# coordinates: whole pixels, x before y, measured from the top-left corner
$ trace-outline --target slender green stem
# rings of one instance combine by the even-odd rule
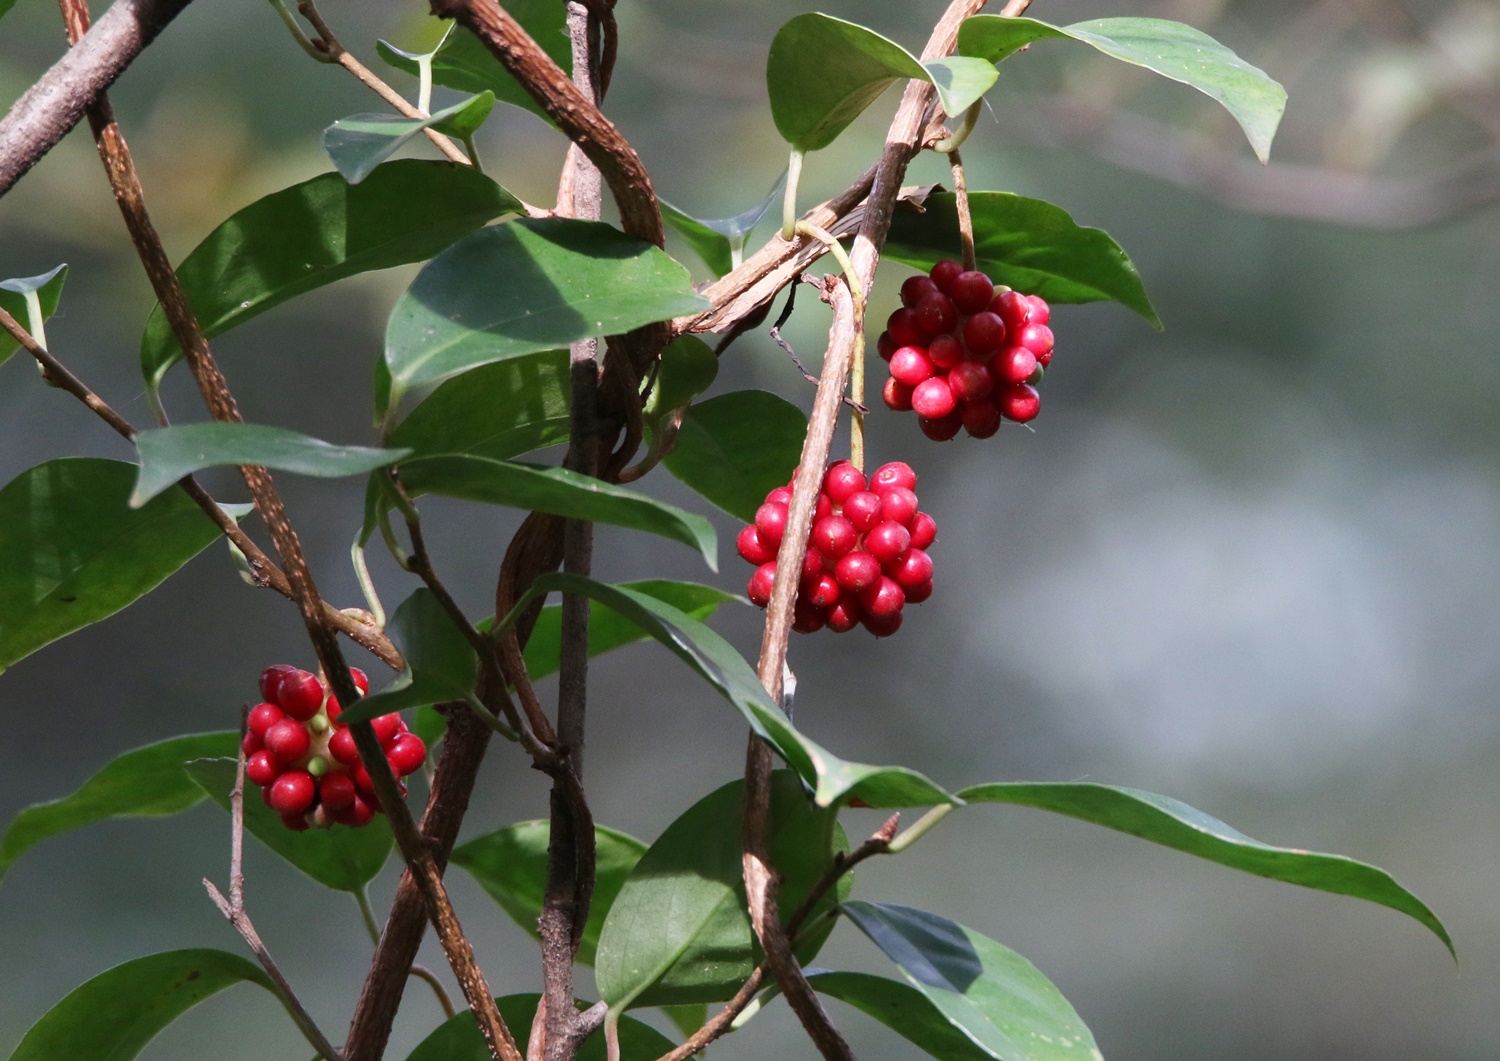
[[[368,568],[365,545],[357,539],[351,546],[351,562],[367,605],[377,625],[384,630],[387,617]]]
[[[783,239],[789,242],[795,238],[797,216],[796,199],[804,155],[802,151],[793,150],[790,155],[783,201],[783,220],[781,234]]]
[[[417,108],[426,114],[431,114],[431,97],[433,81],[432,72],[432,54],[421,56],[418,61],[419,71],[419,88]]]
[[[325,51],[318,49],[305,34],[282,0],[269,0],[300,47],[309,55],[316,60],[323,63],[333,63],[333,57]]]
[[[958,149],[964,142],[970,134],[975,126],[979,112],[983,102],[982,98],[970,105],[962,117],[958,129],[950,136],[933,144],[933,150],[939,153],[950,153]]]
[[[887,850],[891,854],[897,854],[909,847],[919,839],[930,829],[955,809],[955,804],[942,804],[931,809],[916,822],[890,842]]]
[[[380,932],[368,897],[367,886],[363,886],[352,892],[366,928],[373,942],[378,944]]]
[[[484,172],[472,134],[461,138],[468,156],[474,169],[479,172]]]
[[[520,742],[520,736],[513,728],[493,713],[473,694],[469,693],[465,697],[465,701],[472,711],[490,728],[498,734],[513,742]]]

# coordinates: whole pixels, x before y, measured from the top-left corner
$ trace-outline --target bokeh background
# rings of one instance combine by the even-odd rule
[[[858,894],[942,912],[1026,954],[1071,998],[1111,1060],[1490,1061],[1500,1055],[1500,356],[1500,186],[1500,6],[1468,0],[1186,0],[1157,4],[1038,0],[1031,14],[1060,24],[1111,14],[1164,14],[1205,28],[1288,84],[1292,103],[1267,171],[1208,99],[1055,41],[1009,61],[966,153],[971,185],[1045,197],[1112,233],[1133,257],[1167,327],[1159,334],[1116,305],[1057,308],[1058,354],[1033,431],[1009,426],[994,440],[929,444],[908,417],[871,416],[873,460],[910,459],[939,526],[938,591],[893,641],[823,635],[793,643],[799,725],[847,758],[914,765],[942,782],[1091,779],[1173,794],[1268,842],[1343,853],[1387,867],[1447,921],[1462,964],[1413,922],[1385,909],[1252,878],[1079,823],[1017,808],[957,813],[908,855],[862,869]],[[37,653],[0,678],[0,818],[68,792],[118,751],[177,733],[229,728],[267,663],[312,661],[289,603],[244,587],[217,545],[131,610]],[[265,4],[199,0],[128,70],[112,95],[171,254],[179,259],[233,209],[329,168],[318,142],[323,126],[381,104],[341,71],[306,59]],[[181,946],[241,947],[198,883],[227,877],[227,818],[208,805],[173,819],[101,824],[38,846],[0,884],[0,1051],[76,984],[121,960]],[[763,55],[778,25],[803,9],[787,0],[625,0],[620,64],[607,108],[643,155],[663,196],[698,216],[728,217],[761,197],[785,164],[764,96]],[[27,276],[70,263],[62,311],[47,329],[53,351],[137,423],[147,422],[135,352],[150,299],[85,133],[74,133],[0,203],[0,276]],[[596,663],[588,770],[597,819],[647,838],[740,767],[740,721],[656,647],[632,647]],[[249,417],[347,443],[370,441],[370,368],[407,269],[363,278],[304,298],[214,344]],[[324,1029],[341,1038],[371,950],[355,908],[255,849],[248,859],[250,913]],[[0,370],[0,481],[59,454],[131,457],[121,441],[17,358]],[[151,1059],[305,1057],[308,1051],[267,995],[241,987],[204,1003],[147,1048]],[[432,502],[427,524],[439,565],[477,616],[515,517],[490,509]],[[357,603],[346,547],[358,523],[360,485],[281,479],[326,595]],[[479,140],[488,169],[525,199],[548,202],[565,144],[535,118],[512,110],[494,115]],[[673,575],[740,589],[748,572],[728,547],[733,524],[720,517],[722,572],[703,571],[687,550],[604,529],[595,555],[605,578]],[[459,871],[455,901],[497,992],[533,989],[538,964],[522,933]],[[22,0],[0,25],[0,100],[13,101],[64,47],[54,7]],[[418,3],[329,0],[324,12],[349,48],[375,66],[374,38],[414,47],[430,34]],[[545,787],[512,747],[494,748],[467,835],[545,813]],[[834,193],[876,155],[895,92],[806,167],[804,202]],[[767,386],[807,407],[812,390],[764,334],[734,345],[715,389]],[[779,1004],[711,1052],[722,1059],[813,1055]],[[918,50],[939,6],[829,1],[821,10],[868,24]],[[831,1003],[862,1058],[908,1058],[914,1051],[880,1026]],[[440,1016],[429,994],[413,986],[389,1056],[402,1057]],[[844,928],[819,964],[884,971],[882,957]],[[805,298],[789,336],[815,362],[827,310]],[[760,614],[728,606],[714,624],[753,656]],[[181,371],[167,394],[179,421],[201,416]],[[903,267],[885,266],[872,318],[892,309]],[[667,500],[704,507],[661,472],[644,483]],[[400,600],[411,580],[379,564],[386,600]],[[930,157],[912,167],[913,182],[944,180],[943,164]],[[371,888],[377,909],[390,897],[394,869]],[[854,811],[851,834],[879,824]]]

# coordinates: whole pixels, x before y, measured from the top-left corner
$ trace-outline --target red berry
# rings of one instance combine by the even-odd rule
[[[987,359],[1003,346],[1008,331],[1001,318],[996,314],[986,311],[977,313],[966,321],[962,330],[964,343],[971,356],[980,359]]]
[[[923,298],[913,309],[917,325],[929,339],[951,331],[957,325],[957,315],[954,302],[945,294],[934,291]]]
[[[1000,316],[1008,332],[1013,333],[1022,328],[1029,320],[1033,312],[1033,306],[1028,297],[1018,292],[1009,290],[997,295],[990,309]]]
[[[916,474],[908,464],[899,461],[888,463],[877,469],[870,478],[870,490],[878,494],[882,494],[889,489],[899,487],[914,491],[917,480]]]
[[[925,436],[934,441],[948,441],[955,437],[962,426],[962,420],[961,413],[956,409],[945,417],[940,419],[931,419],[919,416],[919,427]]]
[[[886,618],[901,611],[905,603],[905,594],[900,585],[888,576],[881,576],[878,582],[859,593],[859,600],[867,618]]]
[[[298,669],[288,664],[279,664],[266,668],[262,673],[259,680],[259,689],[263,700],[273,702],[277,701],[281,682],[284,678]]]
[[[890,520],[905,527],[909,526],[918,509],[918,499],[913,491],[904,487],[894,487],[881,495],[882,501],[881,515],[883,520]]]
[[[932,268],[929,275],[938,289],[945,292],[949,292],[956,278],[964,272],[963,266],[958,262],[950,260],[939,260]]]
[[[993,382],[989,370],[979,362],[966,360],[953,367],[948,373],[947,382],[954,397],[959,400],[966,401],[985,397],[993,388]]]
[[[902,613],[898,611],[888,616],[878,617],[867,614],[862,617],[862,623],[869,632],[878,638],[890,636],[897,632],[902,624]]]
[[[775,576],[776,566],[775,561],[771,561],[759,566],[750,579],[747,588],[747,595],[754,604],[760,607],[766,607],[770,599]]]
[[[387,757],[394,774],[399,777],[405,777],[419,770],[425,762],[427,750],[424,742],[414,734],[408,732],[398,735],[387,750]]]
[[[938,419],[953,413],[957,400],[947,378],[936,377],[926,380],[914,387],[911,399],[912,408],[921,418]]]
[[[901,286],[900,293],[903,306],[910,308],[916,307],[923,297],[929,294],[939,293],[938,287],[929,276],[917,275],[906,279]]]
[[[290,718],[285,718],[270,727],[267,731],[264,739],[267,750],[283,763],[291,764],[299,761],[307,754],[310,746],[310,737],[305,725]]]
[[[294,669],[292,673],[284,676],[279,687],[276,702],[290,718],[302,721],[310,720],[322,707],[327,692],[318,677],[306,671]]]
[[[821,519],[833,513],[833,503],[826,493],[821,491],[816,495],[813,520]]]
[[[308,772],[300,770],[292,770],[282,774],[271,784],[267,798],[272,808],[282,815],[293,815],[305,813],[312,804],[316,793],[315,781]]]
[[[337,811],[347,808],[356,797],[356,788],[352,779],[348,774],[336,772],[324,775],[319,781],[319,795],[321,804],[330,811]]]
[[[386,747],[401,731],[401,719],[399,714],[392,713],[380,716],[371,720],[372,728],[380,744]]]
[[[743,559],[752,564],[759,565],[775,558],[775,551],[766,547],[760,540],[756,526],[752,524],[745,527],[741,530],[736,540],[736,548],[738,553]]]
[[[843,504],[843,515],[854,527],[857,533],[865,533],[879,522],[882,504],[879,494],[868,491],[863,491],[850,496]]]
[[[964,350],[957,337],[951,334],[942,334],[933,338],[927,347],[927,356],[937,369],[950,369],[964,358]]]
[[[247,730],[241,742],[241,748],[244,754],[248,756],[264,749],[264,743],[260,735],[252,731]]]
[[[880,334],[877,341],[877,353],[883,360],[888,361],[894,352],[900,346],[888,331]]]
[[[893,312],[887,322],[887,330],[895,341],[901,345],[920,345],[925,342],[927,335],[920,326],[913,310],[903,307]]]
[[[358,793],[366,799],[371,801],[375,800],[373,782],[364,764],[360,764],[353,769],[351,776]]]
[[[863,473],[848,461],[839,461],[830,467],[825,475],[824,491],[835,504],[841,504],[851,495],[866,489],[867,481]]]
[[[793,498],[793,492],[790,486],[784,486],[773,489],[766,495],[765,502],[779,504],[785,506],[789,506]]]
[[[1003,349],[988,363],[996,383],[1002,386],[1006,384],[1027,382],[1035,373],[1038,364],[1036,354],[1025,346],[1013,345]]]
[[[285,827],[293,831],[307,831],[310,827],[304,813],[281,814],[281,820]]]
[[[887,574],[905,591],[931,581],[935,569],[930,556],[921,548],[911,548],[896,558],[893,564],[887,567]]]
[[[1043,355],[1051,352],[1054,345],[1054,337],[1050,328],[1046,325],[1033,322],[1022,327],[1014,337],[1014,344],[1030,350],[1039,360]]]
[[[860,550],[849,553],[839,560],[834,569],[835,578],[841,587],[855,594],[877,583],[881,576],[881,566],[878,560],[868,552]]]
[[[807,590],[807,601],[817,607],[826,609],[834,604],[840,596],[840,588],[835,576],[825,572],[821,575],[816,583]]]
[[[889,378],[885,382],[882,392],[882,397],[887,407],[895,411],[908,411],[912,408],[911,401],[913,388],[893,378]]]
[[[773,501],[768,501],[757,509],[754,522],[760,541],[769,549],[778,548],[784,535],[788,517],[788,505]]]
[[[823,572],[824,562],[822,554],[815,548],[807,548],[804,553],[799,581],[801,585],[815,584]]]
[[[282,771],[282,766],[270,752],[265,750],[259,750],[248,758],[246,765],[246,776],[253,784],[264,787],[271,784]]]
[[[1047,325],[1050,318],[1050,306],[1041,296],[1031,295],[1026,297],[1031,305],[1030,319],[1031,323]]]
[[[890,376],[900,382],[913,387],[933,377],[935,367],[922,346],[903,346],[894,353],[890,362]]]
[[[794,603],[792,629],[797,632],[806,634],[815,632],[823,627],[826,621],[824,610],[806,601],[800,600]]]
[[[909,548],[911,537],[909,530],[901,524],[891,521],[883,521],[875,526],[865,537],[865,549],[884,567]]]
[[[356,765],[360,760],[352,733],[347,727],[339,727],[331,736],[328,743],[328,750],[333,759],[346,766]]]
[[[863,614],[856,598],[844,594],[826,613],[826,622],[828,627],[838,633],[845,633],[857,626]]]
[[[857,532],[849,519],[840,515],[832,515],[818,521],[813,527],[811,540],[813,545],[823,558],[835,560],[854,548],[857,541]]]
[[[373,820],[374,812],[369,803],[356,795],[348,805],[336,810],[330,809],[330,816],[337,822],[353,827],[361,827],[367,825]]]
[[[998,432],[1002,419],[1000,410],[991,397],[964,403],[958,412],[963,427],[971,437],[983,439],[991,437]]]
[[[930,598],[933,588],[933,584],[930,579],[920,585],[906,589],[906,599],[908,603],[921,604]]]
[[[247,721],[247,727],[249,731],[263,737],[270,726],[286,717],[284,712],[275,704],[267,702],[256,705],[248,714]]]
[[[350,674],[354,684],[359,690],[362,695],[368,693],[369,687],[369,680],[366,674],[358,668],[350,667]]]
[[[1039,411],[1040,400],[1039,395],[1035,388],[1027,384],[1017,384],[1005,389],[1000,398],[1000,409],[1006,418],[1019,423],[1025,423],[1035,418]]]
[[[955,278],[949,291],[956,309],[965,314],[977,314],[986,310],[994,294],[993,284],[987,276],[977,271],[965,271]]]

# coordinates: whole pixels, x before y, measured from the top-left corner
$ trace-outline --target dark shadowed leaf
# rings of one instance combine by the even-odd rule
[[[93,458],[61,458],[33,467],[0,489],[0,672],[48,643],[117,612],[149,592],[220,535],[218,528],[181,490],[168,493],[135,510],[127,504],[136,465]]]
[[[406,1061],[491,1061],[492,1056],[470,1011],[466,1009],[436,1028],[408,1057]],[[652,1061],[670,1051],[676,1045],[650,1026],[627,1016],[619,1020],[619,1061]],[[538,994],[518,994],[495,999],[502,1017],[514,1036],[524,1045],[540,999]],[[576,1056],[578,1061],[606,1061],[606,1046],[603,1034],[594,1034],[582,1045]]]
[[[1103,1061],[1091,1033],[1056,987],[1026,959],[998,943],[943,917],[903,906],[853,901],[844,903],[841,909],[900,969],[907,979],[959,1030],[992,1057],[1004,1061]]]
[[[30,277],[0,280],[0,306],[36,339],[40,330],[38,318],[43,322],[51,317],[56,310],[67,273],[67,264],[61,264],[45,274]],[[0,364],[4,363],[20,346],[8,331],[0,329]],[[4,12],[5,4],[0,1],[0,15]]]
[[[700,219],[693,217],[664,201],[660,201],[663,221],[676,230],[703,259],[717,277],[721,277],[738,265],[751,232],[768,211],[781,199],[788,174],[784,170],[765,198],[739,215],[723,219]]]
[[[359,185],[350,186],[338,172],[324,174],[265,197],[236,212],[195,248],[176,270],[206,338],[214,337],[294,297],[356,274],[422,261],[470,231],[503,214],[520,210],[522,204],[483,173],[443,162],[402,159],[380,167]],[[151,313],[142,339],[141,362],[147,385],[154,393],[166,371],[183,356],[159,305]]]
[[[237,955],[210,949],[192,949],[161,953],[128,961],[90,979],[54,1006],[25,1035],[9,1061],[126,1061],[137,1056],[150,1040],[195,1004],[236,983],[247,982],[272,990],[267,976],[253,963]],[[210,1056],[216,1045],[205,1041],[199,1047]]]
[[[457,627],[431,590],[424,587],[413,592],[394,612],[387,626],[387,633],[402,651],[405,667],[385,690],[370,694],[345,710],[341,719],[346,725],[396,711],[466,698],[474,689],[478,666],[476,654],[469,640]]]
[[[541,913],[545,891],[550,822],[541,820],[520,823],[470,841],[454,849],[450,861],[468,871],[519,925],[533,936],[537,935],[537,919]],[[577,960],[592,966],[602,924],[626,879],[648,847],[635,837],[601,826],[595,826],[597,868],[595,886]]]
[[[703,798],[670,825],[641,858],[616,899],[600,936],[595,972],[600,993],[612,1008],[718,1001],[730,997],[753,969],[760,955],[746,909],[741,860],[742,781],[734,781]],[[833,853],[848,848],[831,811],[815,807],[795,774],[779,770],[772,775],[771,842],[773,862],[781,876],[780,907],[786,917],[831,866]],[[831,920],[803,937],[796,950],[802,962],[810,960],[832,929]],[[835,889],[845,896],[852,883],[846,875]],[[833,905],[830,893],[816,910]]]
[[[279,816],[265,803],[256,787],[247,781],[243,804],[246,830],[272,851],[324,886],[357,894],[384,866],[393,844],[390,828],[384,816],[377,814],[370,824],[359,828],[337,825],[327,828],[293,832],[284,825]],[[236,760],[225,758],[191,760],[186,766],[187,774],[218,804],[228,811],[236,773]]]
[[[1159,328],[1160,322],[1132,261],[1105,231],[1077,225],[1064,210],[1044,201],[1001,192],[969,193],[978,268],[1000,283],[1056,304],[1114,300],[1133,310]],[[939,259],[956,257],[959,238],[955,199],[951,192],[927,196],[924,211],[897,209],[883,255],[927,271]]]
[[[1095,19],[1059,28],[1032,19],[979,15],[967,19],[960,28],[958,49],[961,55],[981,57],[997,63],[1032,41],[1050,38],[1069,38],[1084,42],[1106,54],[1198,89],[1223,105],[1240,124],[1259,159],[1265,162],[1287,100],[1283,86],[1208,35],[1175,21],[1139,17]]]
[[[1435,934],[1453,952],[1453,944],[1445,927],[1426,905],[1379,868],[1341,856],[1270,846],[1248,837],[1220,821],[1175,799],[1144,791],[1092,783],[993,783],[973,786],[959,794],[972,803],[1009,803],[1052,811],[1129,834],[1248,873],[1373,902],[1407,914]]]
[[[424,118],[409,118],[398,114],[365,113],[338,120],[323,132],[323,146],[340,174],[352,185],[359,184],[406,143],[429,128],[465,140],[474,133],[488,115],[495,101],[494,95],[487,91]]]
[[[852,1006],[881,1022],[920,1048],[926,1054],[941,1061],[991,1061],[993,1055],[965,1035],[920,991],[902,982],[866,973],[827,971],[809,971],[808,980],[815,990]]]
[[[278,470],[316,477],[330,478],[360,475],[396,462],[408,454],[408,450],[335,445],[291,430],[268,425],[217,422],[192,424],[140,431],[134,438],[141,464],[129,504],[136,509],[181,479],[202,469],[219,466],[259,465]]]
[[[713,383],[718,371],[718,360],[712,348],[695,335],[682,335],[662,349],[654,383],[646,400],[643,411],[648,421],[655,421],[669,412],[686,405]]]
[[[29,806],[16,815],[0,838],[0,878],[22,854],[37,843],[70,830],[112,818],[169,816],[188,809],[204,799],[204,792],[180,768],[189,759],[236,755],[239,734],[227,731],[177,737],[125,752],[112,760],[65,798]]]
[[[625,332],[636,327],[705,309],[708,301],[693,293],[687,271],[660,250],[600,222],[555,218],[520,220],[478,231],[458,241],[428,264],[396,304],[387,327],[385,354],[390,394],[376,396],[381,413],[411,387],[438,382],[476,366],[566,345],[581,339]]]
[[[387,437],[387,445],[410,449],[415,455],[466,454],[505,459],[566,441],[569,430],[569,401],[568,351],[549,350],[473,369],[447,381],[415,407]]]
[[[672,451],[663,461],[670,473],[704,498],[748,524],[769,491],[787,484],[799,460],[808,420],[798,408],[777,395],[765,391],[751,390],[727,393],[692,405],[684,418]]]

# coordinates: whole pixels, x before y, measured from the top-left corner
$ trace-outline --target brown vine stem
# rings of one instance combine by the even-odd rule
[[[970,271],[976,270],[977,264],[974,232],[967,187],[964,165],[959,151],[955,149],[948,153],[955,192],[955,200],[964,269]]]

